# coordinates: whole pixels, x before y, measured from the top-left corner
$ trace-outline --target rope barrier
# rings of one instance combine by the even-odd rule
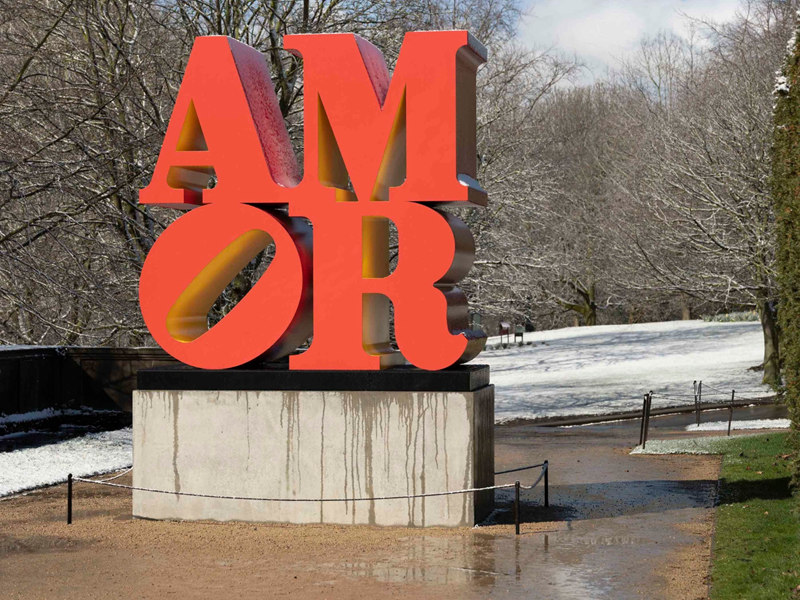
[[[704,382],[703,383],[704,390],[706,388],[713,390],[722,394],[728,394],[730,393],[723,390],[722,390]]]
[[[493,473],[496,475],[506,474],[520,471],[533,469],[534,468],[541,467],[545,464],[543,463],[533,465],[506,470]]]
[[[756,401],[774,397],[765,392],[751,391],[742,391],[736,390],[736,397],[737,401]],[[674,393],[652,392],[654,398],[672,400],[693,399],[697,397],[693,394],[680,394]],[[705,385],[702,394],[702,398],[713,397],[719,397],[730,398],[732,392],[706,392]]]
[[[430,493],[388,496],[344,498],[278,498],[260,497],[230,496],[162,490],[112,483],[107,481],[86,479],[74,476],[72,480],[81,482],[139,491],[193,497],[246,501],[285,502],[353,502],[383,500],[395,500],[442,496],[485,491],[514,487],[515,483],[509,484]]]
[[[717,389],[712,386],[708,386],[704,383],[701,393],[702,397],[711,396],[730,396],[730,391],[725,391]]]
[[[536,487],[541,480],[544,479],[544,507],[549,509],[549,485],[548,481],[549,461],[545,460],[541,465],[541,473],[535,482],[529,486],[522,486],[519,480],[514,483],[515,492],[514,495],[514,510],[515,534],[520,536],[520,489],[530,490]]]
[[[693,394],[678,394],[657,392],[653,392],[653,397],[658,396],[659,398],[672,399],[676,399],[693,398],[696,396]]]
[[[737,391],[736,402],[755,402],[760,400],[764,400],[776,397],[768,395],[751,397],[749,396],[739,396]]]
[[[707,384],[704,381],[703,386],[703,395],[719,395],[730,396],[733,389],[726,391]],[[757,390],[737,390],[736,391],[737,396],[748,394],[752,394],[755,399],[769,397],[768,392]],[[707,388],[714,390],[719,393],[715,394],[705,394],[705,389]],[[743,398],[744,399],[752,399],[748,397]]]
[[[693,398],[693,396],[670,395],[659,393],[654,392],[651,396],[655,399],[664,400],[673,400],[679,402],[685,402],[685,398]]]
[[[94,483],[105,483],[119,478],[123,476],[132,471],[133,467],[132,466],[120,473],[110,478],[97,480],[98,479],[84,479],[76,477],[72,478],[75,480]]]
[[[548,464],[544,462],[543,468],[539,476],[535,482],[529,486],[520,485],[520,489],[529,490],[534,489],[545,476],[546,476],[548,468]]]
[[[68,477],[68,490],[67,523],[72,524],[72,495],[73,481],[104,486],[146,492],[204,498],[247,501],[284,502],[350,502],[412,499],[444,496],[496,490],[501,489],[515,488],[514,511],[516,535],[520,534],[520,501],[519,496],[520,490],[533,490],[544,478],[544,506],[549,508],[549,486],[548,482],[549,462],[545,461],[539,464],[503,471],[495,474],[509,473],[541,467],[540,475],[533,484],[526,486],[517,481],[513,483],[474,488],[470,488],[428,493],[386,496],[345,498],[280,498],[231,496],[162,490],[110,482],[130,472],[132,467],[112,477],[105,479],[92,479],[75,477],[70,473]]]
[[[694,381],[696,394],[686,395],[675,393],[650,392],[645,394],[641,420],[639,444],[642,448],[646,447],[651,412],[652,400],[656,395],[659,399],[679,401],[683,398],[694,398],[694,409],[696,425],[700,426],[700,412],[706,410],[719,410],[727,408],[728,412],[728,435],[730,436],[733,420],[734,406],[745,406],[749,404],[759,404],[763,401],[774,400],[778,395],[767,395],[763,392],[749,390],[744,392],[740,390],[736,399],[736,389],[726,392],[706,383]],[[723,396],[727,401],[708,402],[703,403],[702,398],[718,397]],[[751,397],[745,394],[754,394]],[[715,390],[710,392],[706,390]]]

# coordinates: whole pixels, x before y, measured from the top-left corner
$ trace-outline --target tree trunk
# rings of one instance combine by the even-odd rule
[[[583,325],[588,326],[593,326],[597,324],[596,285],[593,283],[588,286],[584,286],[570,281],[570,285],[580,300],[575,303],[559,300],[561,306],[578,314],[582,319]],[[577,326],[579,317],[575,316],[576,327]]]
[[[596,283],[592,283],[582,294],[584,301],[584,321],[586,326],[595,326],[597,322],[596,287]]]
[[[691,310],[689,306],[687,296],[685,293],[681,292],[680,297],[680,304],[681,308],[682,320],[691,320]]]
[[[765,299],[759,301],[758,306],[758,310],[764,338],[763,383],[775,387],[780,385],[781,381],[779,345],[779,331],[777,323],[776,312],[774,304]]]
[[[595,326],[597,323],[597,316],[596,305],[592,302],[586,306],[584,314],[584,321],[586,326]]]

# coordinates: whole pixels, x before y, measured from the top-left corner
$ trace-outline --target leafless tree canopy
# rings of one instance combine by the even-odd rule
[[[640,50],[613,74],[591,85],[578,85],[581,66],[553,49],[529,49],[515,41],[522,5],[516,0],[409,1],[341,0],[247,2],[243,0],[28,0],[24,3],[0,0],[0,315],[0,342],[33,344],[150,344],[137,307],[137,275],[154,238],[176,215],[170,210],[138,206],[137,193],[150,177],[192,41],[196,35],[228,34],[262,51],[269,62],[278,99],[298,154],[302,152],[302,64],[280,48],[285,33],[354,31],[378,45],[392,65],[407,30],[467,28],[491,48],[491,59],[478,73],[478,177],[491,196],[488,210],[460,210],[476,236],[479,256],[465,285],[474,310],[486,322],[500,317],[541,327],[670,318],[729,309],[757,308],[767,333],[775,313],[774,238],[768,183],[774,73],[783,62],[786,42],[795,26],[795,1],[753,0],[742,2],[738,17],[729,23],[695,22],[692,40],[665,33],[643,41]],[[249,289],[265,266],[257,260],[237,277],[215,309],[218,317]]]

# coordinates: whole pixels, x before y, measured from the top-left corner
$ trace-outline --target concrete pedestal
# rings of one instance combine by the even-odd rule
[[[134,444],[134,486],[169,491],[255,498],[350,498],[411,495],[494,485],[494,387],[488,384],[488,367],[469,366],[437,373],[409,369],[376,373],[307,373],[283,371],[236,371],[214,372],[170,368],[141,371],[133,402]],[[470,526],[486,517],[493,507],[493,491],[424,498],[335,502],[292,502],[216,499],[133,491],[133,516],[158,519],[196,519],[417,526]],[[302,385],[327,389],[293,389]],[[358,386],[360,391],[337,388]],[[224,384],[225,389],[207,389]]]

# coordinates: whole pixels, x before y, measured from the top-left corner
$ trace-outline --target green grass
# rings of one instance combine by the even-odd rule
[[[789,453],[788,433],[733,438],[721,445],[723,460],[720,484],[720,504],[718,508],[711,577],[711,600],[743,599],[754,600],[800,599],[800,519],[796,513],[797,502],[789,493],[790,461],[783,457]]]

